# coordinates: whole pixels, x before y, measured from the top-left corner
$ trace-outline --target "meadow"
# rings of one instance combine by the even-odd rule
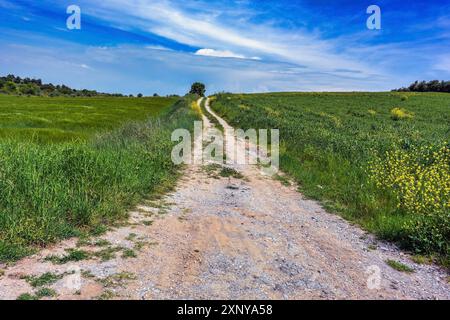
[[[357,223],[381,238],[393,241],[419,255],[431,256],[449,266],[450,245],[450,95],[443,93],[272,93],[268,94],[218,94],[213,99],[212,108],[237,128],[280,128],[281,148],[280,152],[281,170],[297,182],[305,196],[319,200],[329,210],[340,214],[347,219]]]
[[[174,103],[178,99],[161,97],[149,98],[107,97],[49,97],[0,95],[0,139],[31,140],[38,142],[47,142],[51,143],[69,141],[76,139],[87,140],[96,134],[109,131],[129,121],[143,121],[150,117],[159,116],[166,108]]]
[[[4,136],[0,141],[0,261],[13,261],[33,252],[38,248],[68,237],[104,232],[108,226],[126,218],[126,210],[145,198],[172,187],[177,179],[179,168],[171,162],[172,143],[170,139],[172,131],[176,128],[192,129],[194,120],[198,118],[198,114],[191,106],[196,97],[188,96],[181,99],[151,98],[122,98],[110,97],[88,98],[57,98],[0,96],[0,130]]]

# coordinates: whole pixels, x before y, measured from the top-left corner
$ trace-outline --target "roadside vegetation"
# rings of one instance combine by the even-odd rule
[[[361,225],[384,239],[394,241],[417,254],[431,256],[448,266],[450,261],[450,95],[443,93],[275,93],[244,95],[218,94],[212,105],[213,109],[237,128],[279,128],[281,141],[280,159],[282,170],[298,182],[303,193],[322,202],[324,206]]]
[[[59,98],[55,99],[0,96],[0,109],[3,115],[0,121],[0,127],[5,136],[0,141],[0,261],[12,261],[31,253],[35,249],[68,237],[84,235],[88,233],[98,234],[105,230],[106,226],[126,217],[126,209],[152,194],[173,186],[179,168],[171,162],[171,151],[174,143],[170,141],[171,133],[175,128],[192,129],[194,120],[198,119],[198,114],[190,105],[198,96],[187,96],[177,101],[160,98],[142,99],[129,99],[129,104],[120,98],[87,99]],[[41,135],[33,120],[22,120],[30,116],[48,119],[39,121],[53,134]],[[19,130],[28,127],[33,133],[21,135]],[[74,135],[58,134],[60,130],[72,131]],[[79,258],[73,252],[70,259]]]

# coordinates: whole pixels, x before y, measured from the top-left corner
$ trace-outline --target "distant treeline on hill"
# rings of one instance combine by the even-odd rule
[[[424,81],[418,82],[420,81],[416,81],[413,83],[408,87],[393,90],[393,91],[406,92],[445,92],[450,93],[450,81],[445,81],[433,80],[428,82]]]
[[[55,85],[51,83],[43,83],[41,79],[22,78],[14,75],[8,75],[4,77],[0,77],[0,94],[2,94],[36,96],[45,96],[54,97],[61,96],[84,97],[109,96],[112,97],[124,97],[128,96],[118,93],[113,94],[97,92],[96,90],[89,90],[85,89],[81,90],[73,89],[65,85]],[[138,94],[137,97],[143,97],[143,94]],[[155,92],[154,97],[159,96]],[[129,95],[129,97],[133,97],[133,95]]]

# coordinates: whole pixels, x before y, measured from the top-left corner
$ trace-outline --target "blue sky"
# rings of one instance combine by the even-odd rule
[[[209,93],[220,91],[245,92],[289,91],[371,91],[388,90],[406,85],[415,80],[450,79],[450,0],[409,1],[387,0],[356,1],[352,0],[257,0],[193,0],[189,1],[153,0],[118,0],[24,1],[0,0],[0,74],[13,73],[22,76],[41,78],[46,82],[63,83],[76,88],[85,88],[108,92],[159,94],[185,93],[193,81],[201,81],[207,84]],[[382,30],[370,30],[366,28],[367,6],[375,4],[381,8]],[[81,30],[70,30],[66,28],[67,7],[74,4],[81,8]]]

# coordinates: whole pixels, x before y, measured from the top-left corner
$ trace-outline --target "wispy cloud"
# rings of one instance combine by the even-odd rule
[[[195,55],[206,56],[212,57],[229,58],[244,59],[257,60],[261,60],[261,58],[257,57],[247,57],[243,55],[235,53],[231,51],[227,50],[217,50],[213,49],[205,48],[204,49],[200,49],[195,52]]]
[[[253,57],[266,57],[272,60],[287,61],[309,66],[318,70],[333,69],[338,65],[345,68],[356,69],[372,73],[375,71],[358,59],[339,54],[332,41],[321,40],[314,34],[310,34],[300,30],[286,30],[274,28],[269,24],[249,24],[245,21],[245,25],[237,21],[234,25],[222,24],[215,15],[208,15],[207,13],[185,12],[171,1],[135,0],[125,2],[116,0],[105,0],[96,8],[89,11],[98,17],[123,24],[129,23],[144,30],[194,47],[207,48],[213,47],[220,48],[227,48],[222,51],[237,52],[243,52],[238,55]]]

